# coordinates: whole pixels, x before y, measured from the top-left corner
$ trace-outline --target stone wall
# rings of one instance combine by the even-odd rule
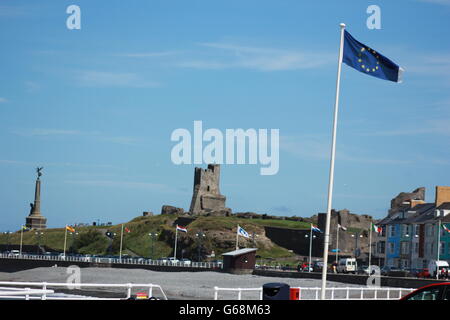
[[[195,168],[193,194],[190,207],[190,213],[196,215],[207,214],[211,212],[231,212],[231,210],[225,207],[226,197],[220,194],[220,165],[214,164],[209,164],[207,169]]]

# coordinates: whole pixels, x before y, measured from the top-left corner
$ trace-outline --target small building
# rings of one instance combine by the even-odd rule
[[[256,254],[257,248],[246,248],[240,249],[222,254],[223,258],[223,270],[230,273],[237,274],[248,274],[252,273],[255,267],[256,259]]]

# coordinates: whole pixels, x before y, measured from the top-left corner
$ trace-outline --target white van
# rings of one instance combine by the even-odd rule
[[[20,251],[18,250],[11,250],[10,253],[11,256],[18,257],[20,255]]]
[[[357,270],[357,263],[355,258],[343,258],[339,260],[337,267],[337,272],[340,273],[347,273],[351,272],[356,274]]]
[[[436,278],[436,271],[440,272],[439,273],[439,275],[444,268],[444,270],[449,270],[449,265],[447,261],[443,260],[431,260],[429,263],[428,268],[430,275],[432,278]]]

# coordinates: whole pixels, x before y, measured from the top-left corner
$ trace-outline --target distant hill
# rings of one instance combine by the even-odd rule
[[[223,217],[200,216],[194,219],[188,217],[173,215],[154,215],[156,216],[138,217],[124,224],[131,231],[128,233],[124,232],[123,253],[135,256],[151,257],[152,251],[152,242],[149,232],[158,234],[153,244],[153,258],[173,256],[173,251],[175,236],[175,224],[187,226],[188,233],[178,232],[178,243],[177,248],[178,258],[182,257],[198,260],[199,250],[202,261],[214,251],[216,259],[221,259],[220,254],[235,249],[236,241],[236,228],[239,223],[256,241],[239,236],[239,246],[244,247],[257,247],[259,257],[264,258],[291,258],[295,255],[290,251],[275,244],[265,236],[264,226],[282,227],[296,229],[309,229],[309,223],[300,221],[280,220],[256,218],[240,218],[235,216]],[[121,224],[110,226],[87,226],[75,228],[76,234],[68,233],[66,253],[73,252],[87,254],[118,255],[120,248],[120,242]],[[62,252],[64,247],[64,228],[42,230],[40,245]],[[23,233],[23,245],[37,245],[39,239],[37,233],[33,230]],[[1,244],[9,243],[18,245],[20,241],[20,230],[8,236],[9,240],[2,234]],[[202,238],[200,247],[200,239],[195,235],[199,232],[205,233],[206,237]],[[107,231],[115,235],[113,239],[106,236]]]

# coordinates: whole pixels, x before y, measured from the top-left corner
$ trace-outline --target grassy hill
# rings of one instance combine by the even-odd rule
[[[255,241],[239,237],[239,243],[241,247],[257,247],[259,256],[263,258],[292,259],[295,255],[288,250],[272,243],[264,234],[264,226],[282,227],[298,229],[308,229],[310,225],[306,222],[283,220],[259,219],[249,219],[233,217],[205,217],[201,216],[187,226],[188,233],[178,232],[178,257],[184,257],[197,260],[200,248],[202,259],[213,251],[219,259],[221,253],[235,249],[236,233],[236,227],[238,223],[251,235],[255,233]],[[175,232],[174,223],[179,217],[175,215],[157,215],[148,217],[138,217],[124,224],[132,232],[123,234],[123,254],[151,257],[152,249],[152,239],[149,235],[150,232],[159,234],[153,242],[153,258],[173,255]],[[92,226],[76,228],[76,234],[67,233],[67,252],[75,252],[85,254],[107,254],[118,255],[120,247],[121,224],[111,226]],[[23,244],[37,245],[39,241],[41,245],[62,252],[64,245],[64,228],[42,230],[43,234],[39,237],[34,230],[23,233]],[[19,244],[21,233],[18,231],[9,235],[1,234],[0,243]],[[196,234],[201,231],[206,235],[200,243]],[[113,240],[104,235],[108,231],[116,234]]]

